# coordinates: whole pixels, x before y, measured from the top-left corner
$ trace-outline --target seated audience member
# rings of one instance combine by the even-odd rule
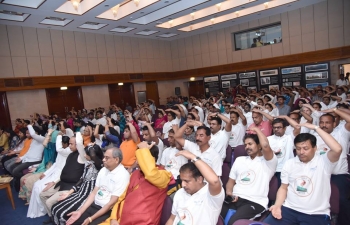
[[[111,212],[110,210],[118,200],[118,199],[123,193],[128,185],[130,176],[121,163],[123,157],[121,151],[117,148],[113,148],[105,150],[103,161],[104,166],[99,172],[96,179],[95,187],[81,207],[76,211],[71,212],[66,216],[70,216],[65,225],[69,225],[76,224],[74,225],[87,224],[93,224],[97,225],[107,219]]]
[[[133,124],[129,122],[128,122],[124,129],[124,131],[123,135],[124,139],[120,146],[120,150],[121,150],[123,154],[123,158],[121,162],[122,165],[129,170],[130,174],[132,172],[133,168],[135,168],[137,164],[136,160],[136,156],[135,153],[137,149],[137,145],[140,141],[136,130]]]
[[[222,174],[222,165],[223,161],[219,153],[208,144],[211,138],[211,133],[209,128],[201,125],[203,123],[196,121],[187,121],[182,127],[177,130],[174,137],[177,142],[181,145],[183,149],[185,149],[202,158],[202,160],[208,164],[220,178]],[[182,137],[184,132],[188,126],[198,126],[196,133],[196,143],[191,142],[186,140]],[[173,127],[174,129],[174,124]]]
[[[279,115],[288,115],[290,112],[290,106],[287,104],[285,102],[286,99],[285,96],[281,96],[283,95],[277,97],[277,99],[276,108],[277,106],[279,113]]]
[[[96,122],[96,124],[102,124],[100,125],[105,126],[107,123],[107,121],[103,115],[103,114],[102,110],[98,110],[97,112],[96,110],[96,119],[97,117]]]
[[[254,123],[249,126],[248,129],[249,130],[254,127],[258,127],[263,133],[266,137],[270,136],[272,133],[272,126],[271,124],[274,118],[267,113],[256,108],[255,107],[252,111],[252,116]],[[269,120],[265,121],[263,119],[264,116]]]
[[[44,149],[44,154],[42,162],[38,165],[34,165],[30,167],[29,172],[21,178],[20,182],[20,186],[19,197],[20,198],[24,200],[29,204],[32,193],[33,184],[45,175],[42,175],[45,171],[52,167],[52,164],[54,164],[56,160],[56,156],[57,154],[56,149],[56,145],[55,145],[58,132],[57,130],[55,131],[51,129],[49,129],[47,134],[43,143]],[[67,147],[69,142],[69,138],[67,137],[66,143]],[[37,193],[38,194],[41,192]]]
[[[278,162],[275,175],[278,180],[278,185],[280,186],[281,185],[281,181],[280,177],[283,166],[285,162],[289,159],[294,157],[294,152],[293,154],[294,146],[293,141],[296,135],[300,134],[300,126],[299,128],[293,130],[295,131],[291,134],[287,134],[285,133],[287,125],[287,121],[284,119],[278,118],[273,120],[272,124],[273,132],[274,134],[268,137],[267,137],[270,146],[275,155],[277,156]]]
[[[69,141],[69,148],[71,152],[68,156],[65,164],[60,174],[59,179],[50,179],[50,182],[45,184],[46,186],[39,195],[41,201],[41,205],[44,206],[45,211],[41,211],[45,214],[47,213],[50,218],[51,216],[51,209],[54,204],[58,201],[60,195],[67,193],[79,180],[83,173],[85,161],[86,161],[83,143],[83,139],[79,131],[75,137],[71,137]],[[51,221],[51,219],[47,222]]]
[[[19,137],[13,130],[8,128],[3,131],[3,134],[7,136],[8,140],[8,144],[7,148],[3,148],[3,152],[7,152],[6,153],[11,149],[14,149],[17,144],[19,141]],[[0,141],[1,143],[1,139]]]
[[[218,152],[223,160],[225,159],[226,155],[226,151],[231,133],[232,126],[229,119],[225,116],[219,113],[213,114],[215,113],[210,113],[209,115],[210,119],[210,123],[211,137],[209,143],[210,146]],[[222,121],[226,122],[225,123],[225,126],[223,130],[221,129]]]
[[[42,144],[45,138],[45,137],[38,135],[39,131],[39,128],[31,125],[28,125],[28,130],[30,134],[30,135],[33,139],[28,150],[26,154],[16,159],[15,166],[12,170],[12,174],[15,180],[14,185],[15,183],[15,190],[18,192],[20,188],[20,179],[24,174],[23,175],[23,170],[28,168],[29,166],[41,163],[44,147]]]
[[[192,161],[182,166],[180,170],[180,177],[182,181],[182,188],[176,192],[173,203],[171,215],[166,224],[167,225],[190,224],[197,224],[216,225],[220,214],[221,209],[225,196],[224,190],[221,185],[221,181],[216,174],[201,158],[186,150],[178,152],[176,155],[183,156]]]
[[[86,160],[83,174],[79,181],[74,185],[70,191],[59,196],[58,203],[52,206],[52,223],[65,225],[68,218],[67,214],[74,211],[78,210],[83,204],[89,195],[93,190],[95,186],[96,179],[99,171],[102,167],[103,153],[99,146],[95,144],[91,144],[85,148],[85,156]]]
[[[296,136],[294,143],[296,147],[297,157],[288,160],[285,164],[281,173],[281,178],[282,184],[277,193],[277,198],[275,204],[269,208],[272,213],[263,221],[271,225],[286,224],[313,224],[326,225],[330,224],[330,205],[329,201],[331,192],[330,181],[331,174],[341,154],[341,147],[334,138],[322,129],[314,125],[306,123],[301,125],[316,131],[330,148],[327,154],[321,155],[315,154],[317,149],[316,137],[308,133],[303,133]]]
[[[187,140],[195,143],[196,141],[196,136],[195,127],[191,126],[188,126],[185,130],[184,135],[183,133],[183,138]],[[189,115],[191,114],[190,112]]]
[[[158,155],[158,150],[154,143],[150,145],[146,142],[142,142],[138,144],[138,149],[136,152],[136,156],[139,168],[131,174],[129,185],[120,199],[113,209],[110,218],[100,225],[115,225],[144,224],[159,224],[161,214],[164,201],[167,195],[168,186],[171,179],[171,173],[161,168],[156,166],[156,163]]]
[[[7,151],[9,148],[9,141],[8,137],[5,133],[3,128],[1,126],[0,129],[0,152],[5,151],[3,150]]]
[[[142,130],[143,140],[149,143],[153,141],[158,148],[159,153],[158,154],[158,158],[156,164],[159,165],[160,165],[160,163],[162,155],[164,148],[164,144],[162,140],[158,137],[157,137],[155,132],[153,128],[150,123],[146,122],[143,122],[143,125]]]
[[[4,173],[5,174],[9,174],[6,167],[7,164],[10,168],[11,166],[10,162],[14,163],[18,154],[23,151],[24,145],[25,141],[26,143],[27,138],[26,136],[27,128],[21,128],[18,134],[20,140],[19,141],[13,149],[11,149],[7,152],[3,152],[1,153],[3,157],[1,159],[1,163],[3,167]],[[26,148],[28,151],[31,142],[31,138],[30,141],[27,142]],[[24,150],[22,154],[23,155],[25,154],[26,150]]]
[[[265,211],[268,205],[268,199],[269,183],[272,177],[275,173],[278,160],[274,153],[271,149],[267,138],[261,130],[256,127],[252,127],[250,131],[257,133],[255,134],[247,134],[244,138],[245,149],[248,155],[239,157],[235,161],[230,172],[229,179],[226,185],[226,196],[231,197],[230,202],[224,204],[220,215],[225,218],[229,209],[233,209],[237,211],[229,220],[229,225],[240,219],[250,219],[258,216]]]
[[[168,134],[168,132],[171,128],[172,125],[175,124],[179,125],[181,120],[181,115],[179,111],[170,109],[166,109],[167,118],[168,122],[165,123],[163,127],[163,130],[162,139],[166,139]]]
[[[155,122],[155,126],[153,127],[158,128],[163,128],[164,125],[167,121],[167,115],[162,113],[164,112],[162,111],[158,111],[158,116]]]
[[[83,141],[83,142],[84,147],[89,146],[87,145],[91,143],[94,142],[94,138],[95,139],[93,135],[92,127],[89,125],[88,124],[82,133]]]
[[[96,120],[93,112],[89,112],[88,115],[88,122],[90,122],[95,125],[96,124]]]
[[[246,130],[247,120],[243,113],[238,106],[234,108],[231,108],[230,115],[230,123],[232,127],[231,130],[231,132],[228,144],[233,148],[237,147],[239,145],[243,145],[243,138],[245,134]]]
[[[18,133],[19,135],[20,129],[24,127],[22,120],[23,119],[17,118],[15,121],[16,126],[15,126],[14,131],[17,135]]]

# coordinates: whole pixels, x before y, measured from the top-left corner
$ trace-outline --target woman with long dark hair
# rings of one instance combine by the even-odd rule
[[[79,209],[80,207],[85,201],[91,192],[93,191],[98,173],[102,166],[103,153],[100,147],[96,144],[85,147],[86,156],[85,157],[87,161],[85,163],[84,173],[78,183],[67,193],[60,195],[59,202],[52,206],[52,218],[55,224],[66,224],[66,222],[69,218],[68,214]]]

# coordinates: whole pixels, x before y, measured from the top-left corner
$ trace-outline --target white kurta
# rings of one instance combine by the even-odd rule
[[[56,184],[59,180],[62,170],[65,165],[66,161],[66,159],[71,152],[72,152],[69,147],[65,148],[62,147],[62,136],[58,134],[56,141],[56,150],[58,154],[56,158],[56,162],[44,173],[45,177],[42,179],[37,181],[34,185],[32,190],[32,194],[27,214],[27,217],[32,218],[40,217],[43,216],[47,213],[39,197],[39,195],[46,186],[46,184],[50,182],[55,182]]]

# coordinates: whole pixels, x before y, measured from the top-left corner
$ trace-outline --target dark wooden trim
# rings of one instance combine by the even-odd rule
[[[17,77],[5,78],[0,79],[0,91],[11,91],[37,89],[54,88],[64,86],[87,86],[105,84],[120,83],[118,82],[129,83],[151,81],[187,79],[191,77],[200,77],[217,74],[223,74],[247,71],[263,70],[264,69],[285,67],[303,64],[308,64],[318,62],[322,62],[343,59],[350,58],[350,46],[342,47],[290,55],[242,62],[187,70],[171,72],[161,72],[141,73],[143,75],[143,79],[130,79],[130,73],[110,74],[104,74],[88,75],[90,76],[94,76],[96,82],[75,83],[74,77],[79,75],[55,76],[31,77],[33,81],[33,86],[5,87],[5,79],[17,79]],[[18,77],[18,79],[22,79],[24,77]],[[132,73],[135,74],[141,74],[139,73]]]

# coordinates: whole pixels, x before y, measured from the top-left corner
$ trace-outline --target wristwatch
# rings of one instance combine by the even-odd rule
[[[190,161],[194,163],[197,161],[202,159],[198,156],[195,157],[195,158]]]

